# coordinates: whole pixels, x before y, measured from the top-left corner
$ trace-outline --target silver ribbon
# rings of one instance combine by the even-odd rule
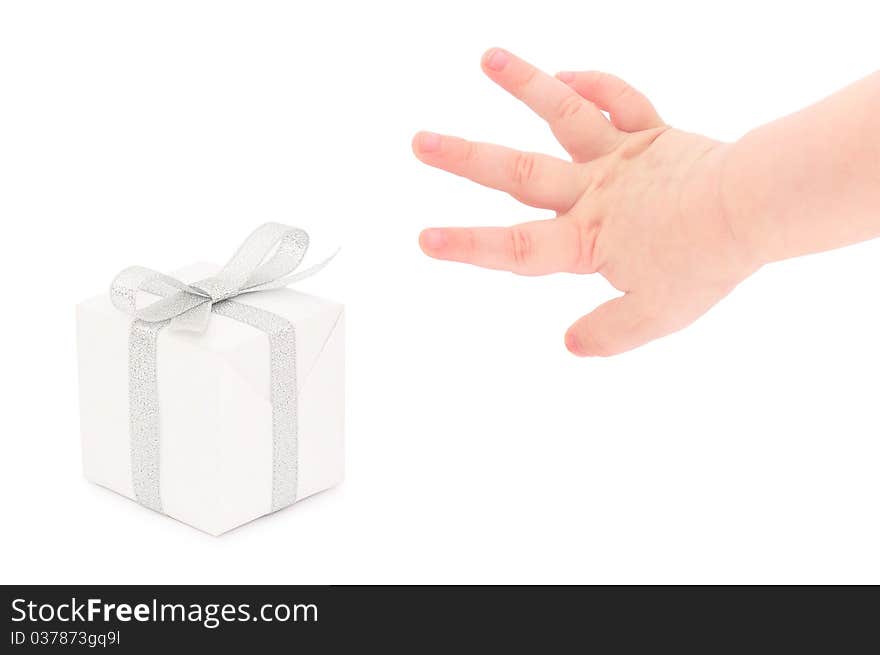
[[[272,512],[296,501],[297,475],[297,438],[296,343],[294,327],[285,317],[231,299],[241,295],[284,287],[319,272],[336,254],[307,269],[294,273],[308,249],[309,235],[303,230],[276,223],[267,223],[254,231],[217,275],[190,285],[153,270],[137,266],[126,268],[111,283],[110,296],[115,307],[134,317],[129,334],[129,393],[130,447],[133,485],[136,501],[162,513],[159,458],[160,418],[156,360],[158,335],[163,328],[201,332],[205,330],[213,312],[252,326],[268,335],[270,355],[270,400],[272,409],[273,453]],[[138,295],[145,292],[161,298],[143,307],[138,306]]]

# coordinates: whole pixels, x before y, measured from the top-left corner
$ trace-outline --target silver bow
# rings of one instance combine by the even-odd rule
[[[235,254],[217,275],[189,285],[175,278],[141,266],[128,267],[118,274],[111,285],[111,298],[115,307],[138,319],[151,323],[169,320],[172,329],[202,332],[207,328],[213,304],[241,295],[284,287],[317,273],[332,260],[336,253],[319,263],[297,273],[293,273],[304,257],[308,248],[309,236],[304,230],[276,223],[266,223],[252,232]],[[163,297],[141,309],[137,305],[139,291]],[[274,255],[265,260],[274,249]]]
[[[129,334],[129,394],[130,450],[133,488],[136,500],[146,507],[162,512],[160,481],[160,414],[157,367],[158,335],[166,327],[203,332],[213,312],[240,322],[266,333],[269,342],[270,364],[270,399],[272,411],[273,470],[271,512],[295,502],[297,495],[298,446],[296,333],[293,324],[283,316],[231,299],[239,295],[280,288],[313,275],[327,265],[336,253],[310,268],[294,273],[304,257],[308,246],[308,234],[303,230],[276,223],[267,223],[255,230],[216,276],[188,285],[170,276],[139,266],[126,268],[118,274],[111,285],[110,294],[114,306],[134,317]],[[137,302],[141,291],[161,297],[140,309]]]

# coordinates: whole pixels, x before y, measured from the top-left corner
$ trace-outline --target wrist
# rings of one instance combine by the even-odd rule
[[[763,266],[767,261],[760,246],[760,238],[755,224],[750,221],[752,214],[744,210],[745,205],[743,196],[730,185],[730,168],[735,144],[716,142],[698,160],[698,165],[692,167],[685,190],[685,211],[699,217],[710,225],[722,245],[719,251],[723,268],[727,270],[731,281],[735,284]]]
[[[735,142],[723,145],[724,151],[719,168],[718,193],[719,208],[726,222],[748,259],[753,262],[756,270],[766,264],[791,256],[784,252],[784,244],[778,235],[774,234],[772,228],[771,209],[762,190],[768,182],[763,165],[755,165],[753,155],[752,132]]]

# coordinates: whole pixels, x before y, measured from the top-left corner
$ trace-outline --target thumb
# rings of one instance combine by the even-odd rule
[[[595,310],[579,319],[570,327],[565,336],[565,345],[571,353],[580,357],[595,356],[605,357],[621,353],[637,347],[672,332],[656,313],[656,303],[649,303],[650,297],[633,293],[627,293],[599,306]]]

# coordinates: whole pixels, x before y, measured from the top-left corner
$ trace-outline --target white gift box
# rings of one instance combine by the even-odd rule
[[[160,330],[155,351],[160,435],[158,451],[161,504],[163,513],[215,536],[273,511],[273,417],[270,399],[270,347],[266,332],[214,312],[204,333],[167,329]],[[236,300],[287,319],[294,327],[296,368],[296,501],[338,484],[343,479],[344,363],[344,312],[341,304],[285,288],[248,294]],[[133,478],[129,404],[129,340],[132,318],[115,307],[106,292],[77,306],[77,324],[83,465],[86,479],[136,500]],[[219,266],[200,264],[181,270],[174,276],[188,284],[216,274]]]

